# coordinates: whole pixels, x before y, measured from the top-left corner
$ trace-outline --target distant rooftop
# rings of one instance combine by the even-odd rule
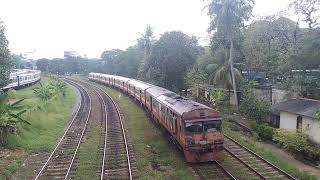
[[[281,112],[279,111],[284,111],[292,113],[297,114],[304,116],[307,116],[315,119],[317,111],[320,111],[320,101],[316,100],[309,99],[303,98],[298,98],[296,99],[292,99],[282,102],[276,104],[272,106],[272,110],[274,114],[278,114]]]

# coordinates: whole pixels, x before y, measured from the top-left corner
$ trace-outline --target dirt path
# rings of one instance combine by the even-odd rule
[[[302,162],[298,160],[294,159],[294,157],[286,152],[282,149],[279,148],[274,145],[262,142],[256,142],[260,145],[273,152],[273,154],[279,157],[287,162],[292,165],[296,167],[300,170],[303,171],[307,171],[316,176],[320,178],[320,168],[318,168],[305,164]]]

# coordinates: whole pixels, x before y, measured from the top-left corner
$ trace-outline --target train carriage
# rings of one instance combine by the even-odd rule
[[[172,94],[163,94],[157,98],[163,107],[161,108],[160,117],[160,121],[166,128],[169,132],[178,142],[181,146],[188,162],[203,162],[221,158],[223,157],[223,135],[221,132],[221,121],[222,119],[218,112],[206,106],[201,104],[184,98],[180,96],[175,96]]]
[[[128,81],[131,79],[119,76],[113,76],[114,82],[114,86],[118,88],[124,92],[128,92]]]
[[[186,158],[187,162],[205,162],[219,159],[223,157],[223,141],[224,137],[221,128],[221,123],[222,119],[218,112],[215,110],[199,103],[184,98],[166,89],[136,80],[118,76],[110,75],[105,76],[101,75],[96,76],[93,72],[89,74],[89,79],[100,82],[105,81],[105,77],[109,78],[109,85],[118,88],[127,93],[145,106],[152,116],[152,118],[158,122],[168,133],[177,144],[179,144]]]
[[[41,71],[37,70],[25,69],[14,69],[14,72],[11,73],[9,79],[10,79],[10,83],[4,87],[0,88],[1,89],[6,90],[12,88],[19,88],[25,86],[31,85],[35,83],[41,79]]]
[[[146,83],[143,82],[138,80],[130,79],[132,80],[128,81],[129,86],[128,89],[129,94],[135,98],[135,99],[140,101],[142,105],[146,106],[146,90],[151,87],[153,86],[153,85]]]

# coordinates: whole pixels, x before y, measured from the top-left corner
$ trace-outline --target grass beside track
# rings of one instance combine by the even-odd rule
[[[75,179],[99,179],[96,175],[96,171],[97,169],[100,164],[98,157],[98,151],[99,143],[100,143],[99,139],[101,135],[100,132],[102,131],[98,128],[100,128],[98,124],[93,124],[96,126],[94,127],[89,127],[90,129],[90,133],[89,131],[87,137],[85,140],[81,145],[79,149],[78,155],[79,159],[77,160],[78,164],[76,171]]]
[[[17,134],[10,137],[8,143],[8,147],[13,153],[15,149],[19,149],[21,155],[17,156],[11,161],[0,166],[0,179],[6,179],[14,174],[19,178],[17,179],[29,177],[33,172],[33,169],[26,166],[21,169],[22,161],[30,155],[35,154],[39,154],[42,152],[48,152],[53,149],[57,142],[58,138],[61,137],[70,118],[76,95],[73,89],[68,85],[66,92],[66,97],[56,96],[46,103],[42,101],[33,94],[33,89],[40,84],[37,84],[30,87],[15,91],[9,92],[10,101],[13,101],[21,99],[26,99],[21,103],[27,111],[23,116],[23,118],[31,123],[31,125],[21,125],[18,129]],[[41,83],[44,84],[50,83],[50,79],[46,78],[42,78]]]
[[[25,125],[19,129],[19,133],[17,135],[10,138],[9,145],[15,147],[20,147],[25,150],[29,152],[33,152],[46,151],[52,150],[56,143],[58,138],[61,137],[68,122],[71,116],[71,112],[75,102],[75,92],[68,85],[65,98],[59,95],[54,97],[47,102],[42,101],[34,95],[33,90],[37,85],[20,90],[16,91],[14,96],[11,100],[25,99],[23,102],[24,107],[28,110],[24,117],[25,120],[29,121],[32,125]],[[49,83],[51,81],[46,78],[40,82],[43,84]]]
[[[156,128],[150,121],[144,110],[133,101],[132,99],[116,90],[107,87],[101,86],[112,97],[116,103],[118,103],[124,116],[125,123],[130,133],[129,137],[132,141],[137,162],[137,166],[139,173],[139,179],[193,179],[193,177],[187,166],[181,153],[174,149],[163,136],[159,129]]]
[[[238,129],[237,125],[233,124],[233,123],[226,120],[225,120],[223,124],[223,129],[225,134],[231,137],[236,140],[241,144],[249,149],[267,160],[276,166],[298,179],[303,180],[314,180],[318,179],[315,176],[311,175],[307,172],[303,172],[294,167],[287,162],[278,157],[269,150],[261,146],[257,143],[256,143],[254,139],[248,137],[242,134],[241,131],[236,131],[232,129]]]

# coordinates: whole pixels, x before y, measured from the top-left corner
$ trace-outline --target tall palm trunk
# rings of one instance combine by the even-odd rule
[[[230,69],[231,73],[232,83],[234,94],[235,104],[236,110],[240,109],[238,107],[238,99],[236,87],[236,83],[234,71],[233,64],[233,53],[234,47],[232,38],[230,38],[230,44],[231,42],[229,57]]]

